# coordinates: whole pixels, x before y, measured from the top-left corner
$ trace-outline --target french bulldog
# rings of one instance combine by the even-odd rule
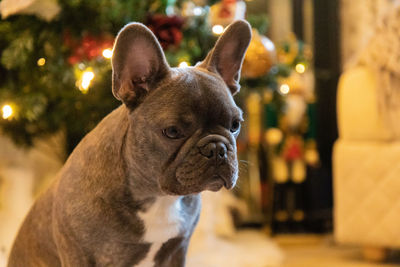
[[[70,156],[52,185],[35,203],[26,218],[16,238],[9,259],[9,267],[50,266],[76,267],[95,266],[140,266],[179,267],[185,265],[185,258],[189,240],[199,217],[201,205],[199,193],[205,190],[217,191],[223,187],[230,189],[234,186],[238,177],[238,163],[236,153],[236,138],[240,130],[242,112],[235,103],[233,97],[239,90],[239,77],[244,55],[251,38],[251,29],[246,21],[237,21],[227,27],[205,59],[193,67],[173,68],[169,66],[159,43],[151,31],[140,23],[127,24],[117,35],[112,60],[112,92],[123,104],[107,116],[83,139]]]

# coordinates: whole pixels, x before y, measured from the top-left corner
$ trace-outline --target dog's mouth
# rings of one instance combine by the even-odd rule
[[[196,181],[191,179],[184,179],[183,177],[179,177],[182,179],[175,179],[176,182],[174,186],[161,186],[161,190],[167,194],[178,195],[183,195],[199,193],[206,190],[216,192],[220,190],[224,187],[229,190],[233,188],[235,184],[235,178],[228,176],[224,176],[220,174],[214,174],[205,179],[201,179]]]
[[[229,176],[230,177],[226,177],[218,174],[215,174],[213,177],[213,179],[220,180],[223,182],[223,186],[227,189],[229,190],[233,188],[234,187],[234,183],[235,183],[233,178]]]
[[[225,160],[223,164],[216,166],[211,161],[206,159],[203,157],[186,157],[184,162],[179,164],[170,175],[170,179],[165,180],[166,183],[162,183],[163,188],[167,188],[171,191],[183,194],[196,193],[207,190],[216,192],[217,191],[224,187],[229,190],[233,188],[237,179],[237,162],[232,154],[230,159]]]
[[[223,187],[224,187],[228,189],[231,187],[228,184],[227,179],[224,179],[222,176],[215,174],[212,178],[210,182],[207,184],[206,189],[210,190],[211,191],[218,191]]]
[[[177,179],[179,183],[183,186],[190,186],[194,183],[201,187],[204,187],[205,190],[217,191],[223,187],[224,187],[229,190],[233,188],[234,184],[233,177],[232,177],[228,175],[224,175],[217,173],[215,173],[211,175],[204,175],[202,179],[197,180],[197,182],[192,179],[184,179],[187,177],[180,177]]]

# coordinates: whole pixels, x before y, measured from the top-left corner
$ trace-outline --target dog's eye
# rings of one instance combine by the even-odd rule
[[[239,120],[234,120],[232,123],[230,130],[233,134],[234,133],[237,132],[240,128],[241,125]]]
[[[171,139],[178,139],[183,137],[182,133],[179,130],[176,126],[170,126],[163,130],[163,135]]]

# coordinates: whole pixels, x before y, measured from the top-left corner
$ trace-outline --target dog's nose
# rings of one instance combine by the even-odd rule
[[[222,142],[211,142],[200,148],[200,153],[204,156],[210,159],[215,158],[213,159],[219,160],[223,159],[226,157],[227,153],[227,149],[226,145]]]

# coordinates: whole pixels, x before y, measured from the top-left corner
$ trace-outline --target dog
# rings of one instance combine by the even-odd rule
[[[233,188],[238,177],[238,164],[236,152],[236,141],[243,118],[242,112],[235,103],[233,97],[239,90],[239,80],[241,67],[245,53],[251,39],[251,28],[247,22],[239,20],[231,24],[219,38],[204,60],[193,67],[173,68],[169,66],[159,43],[153,33],[141,23],[129,23],[119,33],[115,42],[112,60],[112,90],[115,97],[122,102],[121,106],[104,118],[79,144],[70,156],[51,186],[35,203],[26,218],[16,238],[9,259],[9,267],[50,266],[76,267],[93,266],[142,266],[175,267],[184,266],[188,243],[199,217],[201,207],[200,192],[206,190],[217,191],[223,187],[229,189]]]

